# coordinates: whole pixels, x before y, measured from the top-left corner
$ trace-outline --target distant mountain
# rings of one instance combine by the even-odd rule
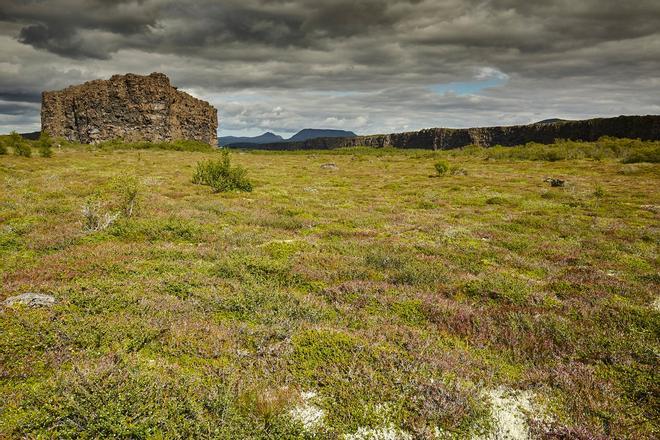
[[[21,136],[25,139],[31,140],[35,140],[39,139],[40,135],[40,131],[35,131],[37,132],[24,133],[20,133]]]
[[[247,143],[260,144],[281,142],[285,140],[280,136],[270,132],[267,132],[261,135],[253,137],[239,137],[231,136],[219,137],[218,140],[220,146],[225,146],[233,144],[243,143]]]
[[[536,122],[536,124],[549,124],[561,122],[567,122],[567,120],[558,118],[550,118],[552,119],[547,119],[540,121]]]
[[[220,146],[226,146],[238,144],[266,144],[284,142],[301,142],[310,139],[318,138],[353,137],[357,136],[354,132],[341,130],[325,129],[304,129],[287,139],[285,139],[280,136],[270,132],[267,132],[259,136],[253,137],[237,137],[233,136],[219,137],[218,140]]]
[[[304,141],[309,139],[320,138],[345,137],[355,137],[357,136],[354,132],[350,131],[339,130],[325,129],[303,129],[293,136],[287,140],[290,142],[299,142]]]

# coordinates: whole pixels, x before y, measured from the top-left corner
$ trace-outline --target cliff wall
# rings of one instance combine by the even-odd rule
[[[217,110],[206,102],[195,98],[171,86],[168,77],[161,73],[153,73],[147,76],[131,74],[113,76],[108,80],[97,80],[70,87],[60,91],[43,92],[41,114],[42,131],[46,131],[52,136],[65,138],[69,140],[84,143],[93,143],[119,138],[129,141],[145,140],[154,142],[186,139],[217,145]]]
[[[497,145],[510,146],[525,144],[529,142],[548,144],[558,139],[593,141],[603,136],[626,138],[638,138],[644,140],[660,140],[660,115],[651,115],[647,116],[621,116],[613,118],[603,118],[575,121],[564,121],[512,126],[472,128],[466,129],[432,128],[419,131],[379,135],[360,136],[349,138],[322,138],[312,139],[302,142],[282,142],[262,145],[252,144],[242,144],[232,145],[231,148],[242,148],[276,150],[319,149],[328,149],[359,146],[429,149],[447,149],[458,148],[473,144],[485,147]]]

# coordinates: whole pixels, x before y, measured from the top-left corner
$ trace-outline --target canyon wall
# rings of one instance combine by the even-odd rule
[[[283,142],[260,145],[254,144],[235,144],[230,148],[242,148],[276,150],[318,149],[328,149],[361,146],[430,149],[447,149],[458,148],[473,144],[485,147],[497,145],[510,146],[525,144],[529,142],[548,144],[558,139],[593,141],[603,136],[626,138],[638,138],[644,140],[660,140],[660,115],[649,116],[621,116],[613,118],[601,118],[577,121],[563,121],[512,126],[471,128],[467,129],[432,128],[419,131],[379,135],[360,136],[349,138],[322,138],[312,139],[302,142]]]
[[[217,146],[217,110],[206,102],[195,98],[172,87],[167,76],[161,73],[153,73],[146,76],[131,74],[113,76],[108,80],[97,80],[74,86],[58,91],[43,92],[41,114],[42,130],[55,137],[62,137],[68,140],[83,143],[94,143],[115,139],[130,141],[144,140],[153,142],[177,140],[194,140]]]

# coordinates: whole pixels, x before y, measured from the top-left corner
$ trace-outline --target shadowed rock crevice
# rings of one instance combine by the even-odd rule
[[[114,139],[122,139],[128,141],[139,141],[143,140],[155,142],[177,140],[194,140],[217,146],[217,110],[206,102],[195,98],[171,86],[168,77],[161,73],[153,73],[147,76],[131,74],[113,76],[108,80],[97,80],[70,87],[60,91],[43,92],[41,114],[42,130],[54,136],[81,143],[94,143]]]

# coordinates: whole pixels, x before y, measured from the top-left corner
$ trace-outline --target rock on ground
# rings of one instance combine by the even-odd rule
[[[56,301],[54,297],[49,295],[37,293],[28,292],[20,295],[14,296],[8,298],[3,301],[3,305],[10,307],[18,304],[22,304],[31,307],[37,307],[44,306],[48,307],[53,305]]]

